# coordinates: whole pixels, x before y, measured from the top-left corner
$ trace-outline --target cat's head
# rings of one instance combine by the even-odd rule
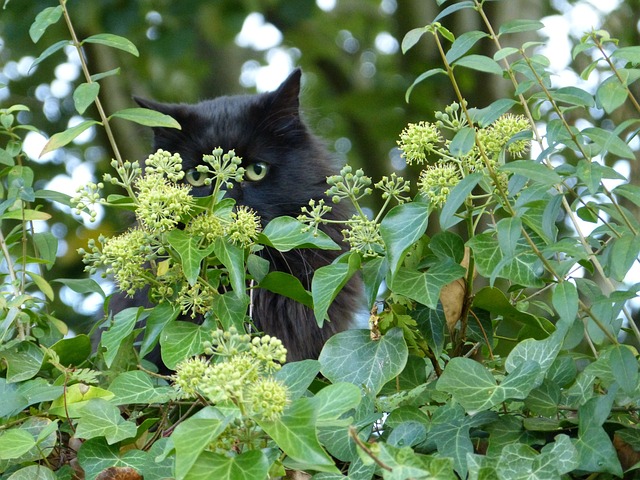
[[[245,181],[235,185],[228,193],[237,203],[253,208],[265,222],[277,216],[287,215],[298,216],[301,206],[306,205],[311,198],[320,199],[327,188],[325,177],[334,173],[331,159],[322,145],[309,131],[300,116],[299,99],[301,71],[296,68],[276,91],[254,95],[224,96],[194,104],[167,104],[136,98],[140,105],[169,115],[179,122],[181,129],[154,128],[154,148],[180,154],[183,159],[183,167],[192,186],[194,195],[202,196],[210,194],[210,188],[199,184],[202,180],[193,169],[202,162],[202,156],[219,147],[226,151],[233,149],[243,159],[242,165],[245,169]]]

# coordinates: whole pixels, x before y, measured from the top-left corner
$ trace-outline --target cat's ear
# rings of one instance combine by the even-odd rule
[[[170,116],[178,122],[184,131],[189,123],[189,113],[185,105],[162,103],[135,96],[133,98],[139,106],[165,114]],[[152,127],[155,140],[154,144],[156,148],[166,142],[170,142],[180,138],[181,130],[173,128],[159,127]]]
[[[296,68],[275,91],[271,92],[270,116],[285,118],[299,117],[299,99],[301,79],[301,68]]]
[[[153,100],[142,98],[143,97],[134,96],[133,98],[136,103],[141,107],[156,111],[174,117],[179,123],[180,119],[179,118],[182,110],[181,105],[173,104],[169,104],[157,102]]]

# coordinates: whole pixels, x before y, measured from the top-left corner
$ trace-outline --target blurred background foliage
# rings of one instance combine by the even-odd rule
[[[433,42],[426,40],[403,56],[399,46],[407,30],[429,24],[441,10],[433,0],[68,0],[68,6],[80,39],[99,33],[113,33],[127,37],[139,48],[139,57],[96,45],[87,45],[86,53],[92,74],[119,68],[119,74],[101,80],[101,99],[108,113],[134,106],[132,94],[168,102],[191,102],[223,94],[248,93],[274,89],[294,66],[301,66],[305,75],[302,99],[304,114],[315,132],[324,138],[337,157],[363,169],[376,180],[393,170],[411,178],[396,148],[396,138],[407,122],[433,119],[433,110],[441,110],[453,100],[453,92],[445,76],[432,77],[413,91],[410,104],[405,102],[405,91],[418,75],[441,64]],[[46,137],[82,121],[73,106],[72,91],[83,80],[72,49],[61,51],[31,69],[32,62],[50,45],[69,36],[63,21],[50,28],[38,44],[33,44],[27,31],[39,11],[58,3],[52,0],[9,0],[0,15],[0,108],[19,103],[27,105],[31,112],[21,112],[19,122],[36,125],[43,135],[30,134],[25,149],[37,166],[38,187],[55,189],[73,196],[76,187],[108,171],[111,152],[101,129],[90,129],[69,147],[38,159]],[[550,57],[561,84],[574,85],[580,81],[571,70],[570,45],[590,28],[606,28],[625,45],[639,44],[640,2],[612,0],[512,0],[486,3],[494,26],[516,18],[543,19],[549,46],[542,52]],[[124,229],[129,220],[105,213],[95,225],[48,204],[47,209],[56,216],[51,231],[62,241],[53,277],[76,278],[85,274],[76,250],[101,231],[111,233]],[[459,70],[461,87],[471,106],[484,107],[500,96],[511,96],[510,83],[469,70]],[[95,318],[96,298],[81,298],[62,287],[54,314],[81,331]],[[151,133],[146,129],[124,122],[115,124],[116,138],[125,159],[143,159],[150,151]],[[456,35],[479,28],[476,15],[464,10],[446,18],[442,23]],[[489,41],[477,43],[478,53],[492,54]],[[504,39],[520,46],[523,38]],[[89,109],[84,117],[96,117],[96,112]],[[637,170],[636,164],[623,167]]]

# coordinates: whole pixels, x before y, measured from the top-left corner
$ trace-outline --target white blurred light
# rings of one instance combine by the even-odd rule
[[[282,40],[282,34],[273,24],[266,22],[264,16],[259,13],[255,12],[248,15],[244,21],[242,29],[235,39],[236,44],[244,48],[251,48],[260,51],[267,50],[280,44]]]

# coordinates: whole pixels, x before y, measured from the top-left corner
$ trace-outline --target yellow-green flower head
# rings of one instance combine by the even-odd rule
[[[390,197],[394,198],[399,204],[403,203],[410,200],[405,194],[410,191],[410,182],[405,180],[401,177],[397,177],[396,173],[391,173],[390,177],[384,176],[382,178],[379,182],[374,185],[377,188],[383,191],[382,198],[385,200]]]
[[[194,357],[183,361],[176,367],[176,371],[173,377],[173,386],[183,397],[193,398],[201,390],[203,379],[207,378],[210,367],[209,363],[203,358],[199,357]]]
[[[194,236],[202,237],[206,244],[210,244],[214,242],[216,238],[225,236],[227,233],[228,222],[216,215],[204,213],[195,217],[190,221],[185,230]]]
[[[145,163],[145,174],[150,175],[157,174],[161,176],[164,176],[173,182],[177,182],[184,177],[184,173],[182,169],[182,160],[179,154],[172,154],[169,152],[160,149],[148,157]]]
[[[192,319],[199,315],[204,315],[212,309],[212,305],[217,292],[208,284],[198,281],[194,285],[184,284],[178,295],[177,301],[180,305],[182,314],[187,315],[188,313]]]
[[[410,122],[400,135],[400,140],[396,142],[402,152],[401,156],[410,165],[414,163],[421,164],[426,162],[428,154],[434,151],[442,141],[442,137],[439,130],[436,125],[428,122],[422,121],[416,124]]]
[[[129,295],[133,295],[135,291],[142,288],[146,285],[144,264],[152,253],[147,234],[140,229],[132,229],[121,235],[110,238],[105,240],[102,251],[103,257],[103,264],[107,266],[106,274],[113,274],[116,282],[121,290],[125,292]]]
[[[343,238],[349,243],[351,250],[360,252],[366,257],[374,257],[379,255],[384,249],[384,243],[379,231],[379,226],[374,220],[367,220],[354,214],[351,220],[349,229],[342,230]]]
[[[530,130],[530,125],[526,117],[520,115],[504,114],[488,127],[478,131],[478,138],[489,155],[496,156],[506,147],[508,152],[516,158],[522,158],[529,148],[530,140],[519,140],[509,143],[510,139],[515,135],[521,132]]]
[[[439,163],[433,166],[429,166],[421,172],[418,182],[418,187],[421,192],[425,194],[436,207],[442,206],[446,201],[452,189],[458,184],[461,179],[456,165],[443,163]]]
[[[244,206],[239,206],[231,215],[232,222],[229,226],[227,233],[228,236],[232,242],[243,247],[249,246],[253,244],[261,230],[260,219],[255,212],[248,207]]]
[[[258,380],[258,369],[254,359],[248,354],[238,354],[219,362],[211,365],[203,382],[202,390],[204,394],[213,404],[231,400],[234,401],[242,402],[245,388]]]
[[[281,364],[285,363],[287,351],[280,339],[266,335],[262,337],[254,337],[251,343],[251,354],[259,361],[263,364],[264,369],[268,372],[276,371],[281,368]]]
[[[288,391],[285,385],[272,378],[260,378],[255,382],[248,386],[247,397],[252,414],[265,420],[272,421],[277,420],[282,414],[288,403]]]
[[[137,180],[136,185],[138,192],[138,205],[135,213],[140,222],[153,232],[162,232],[176,227],[183,216],[189,213],[194,203],[188,186],[169,183],[158,175],[146,175]]]

